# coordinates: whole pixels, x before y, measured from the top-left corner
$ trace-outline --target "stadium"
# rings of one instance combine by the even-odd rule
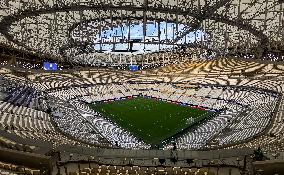
[[[284,92],[284,0],[92,0],[1,0],[0,5],[0,85],[0,174],[7,175],[23,174],[30,175],[164,175],[279,175],[284,174],[284,104],[282,96]]]

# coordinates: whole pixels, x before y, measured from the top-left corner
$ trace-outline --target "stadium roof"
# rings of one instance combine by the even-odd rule
[[[270,53],[276,54],[281,53],[283,56],[284,24],[283,8],[284,4],[283,0],[181,0],[107,0],[93,1],[95,0],[80,0],[76,1],[70,0],[8,0],[0,2],[0,43],[33,53],[55,57],[61,60],[83,54],[88,54],[94,51],[98,52],[102,50],[102,45],[106,44],[102,38],[96,40],[101,47],[96,47],[92,45],[94,41],[87,39],[95,36],[94,31],[88,28],[96,28],[95,32],[99,31],[101,36],[104,31],[103,27],[106,27],[106,19],[110,20],[108,27],[113,29],[115,25],[119,26],[128,23],[134,26],[133,21],[138,20],[142,26],[144,36],[146,35],[147,23],[152,22],[170,22],[177,25],[183,24],[185,27],[179,30],[175,29],[173,36],[170,40],[161,39],[161,32],[155,35],[156,40],[152,37],[150,41],[142,40],[143,43],[160,45],[165,43],[171,45],[178,45],[175,43],[180,43],[179,48],[189,47],[212,51],[223,54],[252,53],[259,58],[265,54]],[[189,43],[183,42],[183,38],[188,35],[201,30],[205,35],[199,39]],[[107,44],[112,44],[122,42],[127,43],[128,51],[131,39],[128,37],[110,37]],[[94,21],[98,23],[95,27],[88,24]],[[77,29],[76,35],[79,40],[74,39],[74,31]],[[79,39],[84,37],[88,40]]]

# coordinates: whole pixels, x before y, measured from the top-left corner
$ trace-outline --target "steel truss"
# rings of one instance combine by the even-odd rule
[[[176,38],[172,44],[187,34],[201,29],[208,34],[207,39],[197,43],[193,43],[186,45],[189,49],[182,49],[182,51],[194,53],[198,56],[207,55],[211,52],[218,53],[215,55],[251,56],[252,58],[271,59],[271,55],[275,61],[282,61],[284,54],[284,22],[283,1],[267,0],[215,0],[211,1],[205,0],[130,0],[102,0],[98,1],[90,0],[79,0],[75,2],[72,0],[10,0],[0,2],[0,40],[1,44],[27,52],[41,55],[62,61],[71,60],[68,55],[68,52],[77,53],[84,45],[84,43],[75,43],[70,34],[75,27],[87,21],[98,19],[107,18],[113,20],[116,18],[141,18],[145,25],[148,19],[171,21],[188,24],[190,27]]]

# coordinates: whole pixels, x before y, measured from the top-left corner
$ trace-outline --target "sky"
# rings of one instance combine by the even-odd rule
[[[130,33],[130,40],[137,39],[141,39],[142,42],[144,38],[143,35],[143,23],[138,23],[129,25],[128,23],[121,23],[121,25],[107,28],[103,29],[101,37],[99,32],[97,32],[92,41],[95,50],[100,50],[100,42],[101,38],[105,44],[102,44],[102,49],[105,52],[112,52],[113,44],[106,44],[106,42],[110,42],[115,41],[120,43],[115,44],[115,50],[128,50],[128,43],[121,43],[122,39],[126,42]],[[172,41],[179,36],[185,31],[189,28],[183,24],[178,24],[178,30],[175,23],[160,22],[160,40],[163,41],[168,40]],[[158,32],[159,31],[158,22],[150,22],[146,24],[146,32],[145,41],[151,41],[155,40],[157,42],[159,41]],[[159,44],[150,44],[138,43],[134,43],[133,49],[138,51],[134,53],[154,52],[159,50]],[[191,32],[184,37],[177,41],[178,44],[186,43],[190,43],[195,41],[195,33]],[[196,41],[200,41],[204,34],[200,29],[196,33]],[[160,49],[162,50],[168,48],[172,48],[172,45],[160,44]]]

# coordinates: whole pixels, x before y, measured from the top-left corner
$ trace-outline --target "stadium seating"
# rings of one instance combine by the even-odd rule
[[[90,109],[87,103],[115,100],[120,98],[140,95],[147,96],[163,100],[174,101],[190,104],[219,112],[218,114],[202,123],[196,128],[190,130],[174,140],[178,149],[201,149],[224,148],[228,149],[249,147],[254,149],[260,146],[266,151],[283,150],[284,141],[282,137],[284,131],[283,126],[283,84],[281,76],[284,70],[282,65],[270,65],[262,63],[222,58],[218,60],[195,62],[177,65],[169,65],[165,67],[151,70],[145,70],[139,73],[100,68],[92,70],[68,71],[61,73],[33,72],[26,76],[21,76],[13,71],[13,68],[0,68],[1,75],[0,80],[2,85],[1,90],[0,109],[1,115],[0,126],[3,131],[21,138],[40,140],[52,143],[54,148],[63,145],[83,145],[87,147],[99,146],[109,148],[117,148],[148,149],[152,146],[136,138],[130,133],[96,111]],[[104,174],[108,173],[139,174],[148,172],[160,174],[190,174],[188,167],[174,169],[170,167],[162,167],[159,171],[157,166],[150,170],[148,165],[144,167],[122,166],[117,168],[114,163],[110,164],[106,161],[104,167],[102,163],[95,168],[77,170],[79,168],[68,169],[67,174],[87,174],[93,173]],[[0,138],[2,148],[3,147],[19,151],[32,152],[37,151],[37,146],[30,144],[24,144],[6,136]],[[172,149],[172,145],[169,143],[164,145],[164,149]],[[60,172],[65,172],[64,167],[60,167]],[[201,173],[194,170],[195,174]]]
[[[39,175],[41,174],[40,170],[28,168],[28,167],[21,166],[8,163],[0,162],[0,174],[3,175],[15,175],[20,174],[35,175]]]
[[[189,102],[199,106],[203,106],[212,109],[221,110],[228,107],[228,110],[221,112],[218,116],[201,126],[195,131],[189,133],[177,141],[179,147],[186,149],[192,148],[211,147],[208,145],[203,145],[210,139],[214,140],[216,147],[216,142],[220,145],[236,143],[252,137],[262,132],[270,122],[270,113],[275,109],[277,96],[268,92],[247,88],[242,88],[242,90],[236,90],[237,86],[228,88],[211,85],[202,86],[198,85],[199,89],[188,88],[183,84],[182,89],[178,89],[179,85],[176,87],[169,84],[161,83],[140,84],[138,83],[125,83],[119,84],[88,86],[79,86],[67,89],[50,91],[49,95],[54,96],[59,99],[66,101],[77,110],[71,110],[62,101],[59,109],[64,115],[59,119],[55,119],[59,126],[64,127],[63,131],[91,143],[100,144],[99,134],[90,129],[91,125],[110,142],[114,144],[118,144],[123,147],[134,147],[139,146],[144,148],[149,147],[144,144],[139,145],[130,132],[124,131],[110,121],[101,116],[96,111],[92,111],[84,102],[101,101],[142,94],[148,96],[187,103]],[[89,121],[85,127],[82,124],[84,120]],[[89,133],[87,138],[84,139],[83,133]],[[247,114],[241,114],[240,111],[246,110]],[[89,128],[89,130],[82,132],[82,128]],[[256,113],[261,117],[251,116]],[[226,128],[229,132],[221,132]],[[67,112],[62,106],[66,106]],[[241,121],[247,121],[245,125]],[[247,128],[244,131],[239,128]],[[81,129],[81,130],[76,129],[76,126]],[[237,117],[242,119],[235,120]],[[95,132],[96,134],[89,134]]]
[[[68,140],[65,136],[62,136],[54,127],[51,120],[50,115],[46,113],[47,107],[46,103],[41,103],[45,100],[38,98],[40,96],[33,96],[28,88],[17,87],[16,90],[12,90],[6,98],[5,101],[0,101],[0,110],[1,116],[0,125],[1,129],[6,131],[6,132],[15,134],[17,136],[24,138],[28,138],[37,140],[50,141],[56,144],[60,144],[67,143],[73,144],[76,142]],[[21,145],[20,143],[15,145]]]

